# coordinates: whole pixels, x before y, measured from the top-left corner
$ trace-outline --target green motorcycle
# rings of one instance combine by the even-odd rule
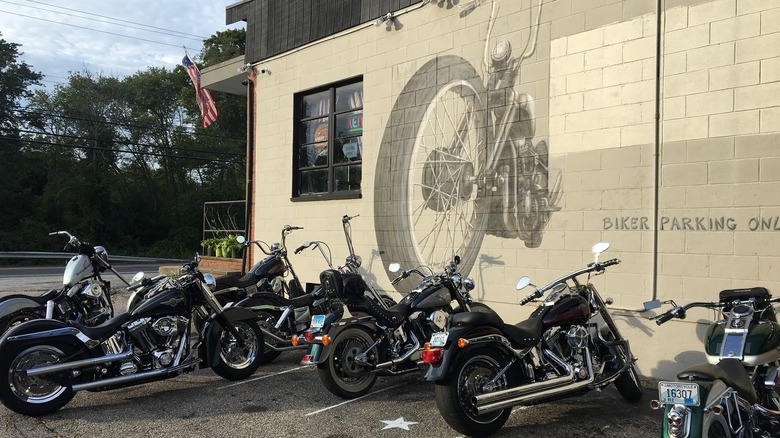
[[[652,318],[660,325],[674,318],[685,319],[687,310],[697,307],[719,310],[723,317],[709,326],[704,340],[707,363],[697,364],[679,373],[676,381],[660,381],[658,387],[659,399],[651,401],[651,407],[665,412],[661,436],[675,438],[699,437],[708,438],[735,437],[780,437],[780,325],[777,321],[772,304],[780,301],[780,297],[773,299],[765,287],[721,291],[717,302],[695,302],[679,307],[671,300],[672,309]],[[662,301],[651,301],[644,304],[647,310],[661,307]]]

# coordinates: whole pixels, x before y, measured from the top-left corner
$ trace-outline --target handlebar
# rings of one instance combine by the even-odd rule
[[[723,307],[729,304],[721,301],[715,302],[694,302],[687,304],[684,306],[678,306],[672,301],[671,303],[674,307],[670,310],[654,317],[648,318],[651,320],[655,320],[656,324],[660,326],[666,322],[674,318],[685,319],[687,310],[688,310],[694,307],[715,308]],[[776,303],[780,302],[780,297],[769,299],[767,303]]]
[[[357,215],[352,216],[344,215],[342,218],[342,223],[348,223],[350,220],[360,216],[359,214]]]
[[[285,225],[283,230],[288,232],[293,230],[297,230],[304,229],[303,227],[295,226]]]
[[[570,273],[553,281],[542,288],[538,288],[532,293],[520,300],[519,304],[524,305],[534,300],[543,296],[546,291],[550,290],[557,285],[568,281],[582,274],[595,272],[600,273],[604,272],[607,267],[619,264],[621,260],[615,258],[601,262],[591,262],[584,268]]]

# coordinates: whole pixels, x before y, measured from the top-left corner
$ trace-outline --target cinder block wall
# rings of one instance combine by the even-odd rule
[[[654,297],[682,302],[715,299],[719,290],[760,284],[780,295],[780,27],[780,3],[762,0],[667,0],[661,16],[661,57],[656,56],[657,2],[646,0],[543,0],[539,29],[535,31],[536,1],[502,0],[488,45],[507,39],[517,55],[536,32],[535,52],[523,62],[514,89],[535,99],[535,140],[545,139],[549,145],[549,179],[561,178],[564,193],[538,248],[526,248],[521,240],[485,235],[480,257],[471,272],[478,286],[475,296],[497,308],[507,320],[520,320],[532,310],[515,304],[522,295],[512,288],[522,274],[542,284],[591,260],[590,246],[601,239],[613,244],[606,256],[620,257],[622,264],[594,280],[604,295],[615,299],[615,317],[640,359],[640,372],[658,377],[671,377],[685,365],[704,360],[701,340],[711,313],[692,313],[688,320],[658,327],[633,310]],[[481,73],[491,10],[488,4],[461,18],[459,8],[437,7],[434,3],[397,13],[400,27],[390,31],[368,24],[260,64],[273,73],[257,77],[254,238],[277,241],[283,224],[304,226],[289,237],[290,248],[313,239],[327,241],[336,262],[348,255],[339,220],[343,214],[362,215],[352,223],[356,250],[363,258],[367,280],[391,290],[381,259],[374,227],[374,186],[379,148],[396,99],[417,70],[436,55],[458,55]],[[364,81],[364,132],[362,198],[342,201],[291,202],[293,131],[293,94],[360,74]],[[290,256],[303,282],[314,282],[325,265],[317,251]],[[660,144],[655,144],[656,109],[660,118]],[[660,86],[660,100],[656,106],[656,84]]]

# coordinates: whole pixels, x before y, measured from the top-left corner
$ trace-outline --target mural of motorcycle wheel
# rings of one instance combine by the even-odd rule
[[[521,61],[529,57],[534,48],[527,48],[520,57],[512,58],[509,41],[498,41],[491,54],[486,43],[485,66],[489,78],[485,81],[471,64],[459,56],[449,55],[435,57],[424,64],[409,80],[397,98],[382,139],[376,170],[375,197],[375,227],[379,246],[385,266],[396,261],[404,266],[428,265],[436,271],[456,254],[462,257],[461,272],[467,275],[478,256],[485,233],[504,238],[520,238],[528,248],[541,246],[544,229],[557,205],[561,192],[559,175],[552,189],[548,188],[548,147],[545,139],[534,143],[535,127],[535,105],[532,96],[517,93],[513,88],[519,73]]]

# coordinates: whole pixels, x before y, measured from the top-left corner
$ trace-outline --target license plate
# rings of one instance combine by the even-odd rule
[[[310,328],[314,329],[323,327],[325,320],[326,315],[313,315],[312,320]]]
[[[448,337],[448,332],[438,332],[433,334],[429,343],[431,347],[441,347],[445,345]]]
[[[662,404],[679,404],[689,406],[699,406],[700,402],[699,385],[695,383],[667,382],[659,382],[659,399]]]

